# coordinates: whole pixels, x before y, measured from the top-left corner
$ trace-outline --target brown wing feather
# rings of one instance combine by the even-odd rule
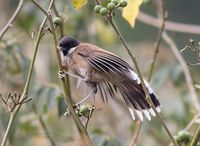
[[[130,65],[123,60],[117,56],[113,54],[112,53],[102,49],[96,46],[90,44],[84,43],[83,43],[77,48],[78,52],[77,53],[86,59],[91,66],[98,71],[100,71],[103,75],[103,72],[106,76],[108,75],[111,77],[118,75],[122,76],[122,73],[126,71],[126,72],[130,69],[132,69]],[[80,48],[82,49],[79,49]]]

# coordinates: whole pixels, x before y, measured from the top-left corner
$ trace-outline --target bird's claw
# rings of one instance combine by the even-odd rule
[[[79,111],[80,109],[80,104],[76,104],[72,106],[74,107],[72,108],[76,111]],[[70,116],[71,112],[70,108],[67,108],[65,114],[64,112],[64,116]]]
[[[59,78],[63,79],[65,76],[66,76],[64,71],[59,71],[58,74]]]

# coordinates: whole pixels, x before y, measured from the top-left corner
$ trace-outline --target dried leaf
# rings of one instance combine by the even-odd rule
[[[73,0],[73,4],[75,9],[78,9],[82,7],[87,4],[88,0]]]
[[[135,21],[137,16],[139,12],[139,8],[143,1],[144,0],[128,0],[128,4],[127,7],[123,8],[122,15],[127,22],[134,28],[135,24]]]

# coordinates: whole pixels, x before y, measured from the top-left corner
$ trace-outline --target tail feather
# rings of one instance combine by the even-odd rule
[[[131,73],[132,77],[131,79],[129,78],[126,79],[119,83],[118,88],[124,99],[129,108],[129,110],[133,119],[135,120],[135,117],[134,112],[140,120],[143,121],[143,114],[149,121],[151,120],[151,116],[150,115],[154,116],[156,115],[154,111],[146,100],[146,97],[141,84],[140,80],[137,76],[137,74],[132,71]],[[158,112],[160,112],[160,103],[158,99],[154,93],[153,90],[145,80],[145,85],[150,95],[152,101]]]

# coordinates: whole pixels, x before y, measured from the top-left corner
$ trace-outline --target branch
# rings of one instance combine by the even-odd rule
[[[198,127],[198,128],[194,136],[190,145],[191,146],[197,146],[197,144],[200,138],[200,123]]]
[[[75,112],[74,108],[73,107],[71,99],[68,92],[68,87],[66,85],[65,79],[63,78],[61,79],[60,79],[62,84],[63,92],[65,98],[68,104],[70,111],[75,122],[79,132],[81,136],[84,143],[88,146],[92,146],[92,143],[89,137],[87,130],[84,126]],[[55,31],[53,22],[52,17],[51,9],[47,9],[49,10],[47,11],[43,8],[40,5],[36,0],[32,0],[33,3],[48,17],[50,24],[50,28],[52,32],[54,43],[55,46],[54,46],[56,53],[58,63],[59,67],[59,70],[63,70],[62,65],[60,54],[58,46],[58,44]],[[54,0],[52,0],[52,3],[54,3]]]
[[[5,26],[0,33],[0,41],[2,39],[5,33],[8,29],[10,26],[11,28],[11,26],[13,22],[16,18],[20,11],[23,5],[24,0],[20,0],[18,4],[17,8],[12,16]]]
[[[135,131],[135,133],[132,138],[130,146],[136,146],[137,141],[139,137],[140,131],[141,133],[142,122],[138,120],[137,123],[136,127],[137,127]]]
[[[196,115],[195,115],[189,123],[183,130],[184,131],[189,131],[192,127],[197,121],[200,117],[200,113]],[[173,146],[173,144],[171,143],[167,146]]]
[[[79,118],[77,114],[76,114],[72,104],[73,104],[70,97],[69,96],[66,84],[65,79],[60,79],[61,81],[64,93],[63,93],[65,98],[67,102],[73,118],[75,122],[81,136],[84,143],[88,146],[92,146],[92,143],[88,134],[87,130],[82,123]],[[58,43],[57,41],[55,32],[51,13],[49,10],[48,15],[48,16],[50,23],[53,36],[56,53],[59,66],[59,70],[62,70],[62,66],[60,54],[58,47],[57,48]]]
[[[145,85],[140,69],[137,62],[136,58],[131,52],[123,36],[115,24],[112,18],[112,14],[110,13],[106,15],[106,17],[109,22],[113,28],[120,40],[124,46],[125,49],[129,55],[132,60],[134,64],[139,77],[141,81],[141,84],[145,94],[147,102],[150,104],[156,114],[156,115],[160,121],[162,125],[171,139],[173,143],[177,146],[178,146],[177,142],[176,141],[171,133],[167,127],[164,121],[161,116],[156,109],[155,105],[153,103]],[[100,4],[99,0],[96,0],[97,4]]]
[[[200,34],[200,25],[185,24],[181,23],[174,22],[170,21],[166,21],[165,24],[166,25],[165,28],[167,30],[176,32],[185,33],[196,34]],[[139,16],[138,14],[137,20],[139,20],[139,21],[154,27],[159,28],[162,21],[161,19],[157,18],[156,18],[145,13],[140,11]]]
[[[160,11],[161,15],[161,25],[158,32],[157,39],[155,45],[155,49],[154,49],[155,51],[152,62],[150,66],[150,70],[148,79],[149,83],[152,77],[153,73],[153,72],[155,65],[156,59],[159,51],[159,47],[161,43],[162,38],[162,34],[165,28],[166,13],[165,10],[164,0],[161,0],[160,3],[159,7],[161,4],[161,13]],[[137,140],[138,140],[142,125],[142,123],[143,122],[139,121],[138,120],[137,127],[135,134],[134,134],[132,139],[131,146],[136,146]]]
[[[166,13],[165,12],[164,0],[162,0],[160,1],[161,5],[161,22],[162,20],[161,24],[157,37],[155,48],[155,52],[153,58],[153,60],[151,64],[149,76],[148,81],[150,81],[152,77],[155,64],[156,59],[159,51],[159,47],[162,39],[162,34],[165,28]]]
[[[188,86],[191,97],[190,98],[197,112],[200,112],[200,106],[196,92],[193,85],[192,78],[187,65],[185,62],[184,58],[181,55],[175,43],[174,42],[165,31],[162,36],[165,42],[169,45],[172,50],[172,51],[179,62],[183,69],[184,74],[186,79],[187,85]]]
[[[193,125],[194,123],[195,125],[195,123],[200,117],[200,113],[195,116],[193,118],[189,123],[184,129],[184,131],[188,131]]]
[[[44,26],[47,20],[47,16],[45,16],[45,18],[43,20],[42,24],[40,25],[40,29],[38,33],[36,42],[34,47],[34,51],[33,58],[31,62],[31,64],[29,70],[28,75],[25,86],[23,90],[23,92],[21,96],[20,101],[23,101],[24,97],[27,95],[29,87],[30,82],[32,75],[34,64],[36,59],[36,55],[38,51],[39,43],[41,39],[41,37],[43,34],[43,32]],[[18,105],[15,110],[11,112],[9,119],[8,125],[7,126],[6,131],[4,135],[3,140],[1,144],[1,146],[5,146],[12,126],[15,118],[18,112],[21,107],[21,105]],[[54,0],[51,0],[50,5],[49,3],[49,8],[48,8],[49,10],[52,6],[52,1]]]
[[[54,141],[51,136],[50,136],[47,128],[45,123],[40,115],[39,116],[36,108],[35,103],[32,103],[32,108],[33,110],[37,116],[40,124],[43,130],[44,131],[47,138],[51,144],[51,146],[56,146],[55,142]]]

